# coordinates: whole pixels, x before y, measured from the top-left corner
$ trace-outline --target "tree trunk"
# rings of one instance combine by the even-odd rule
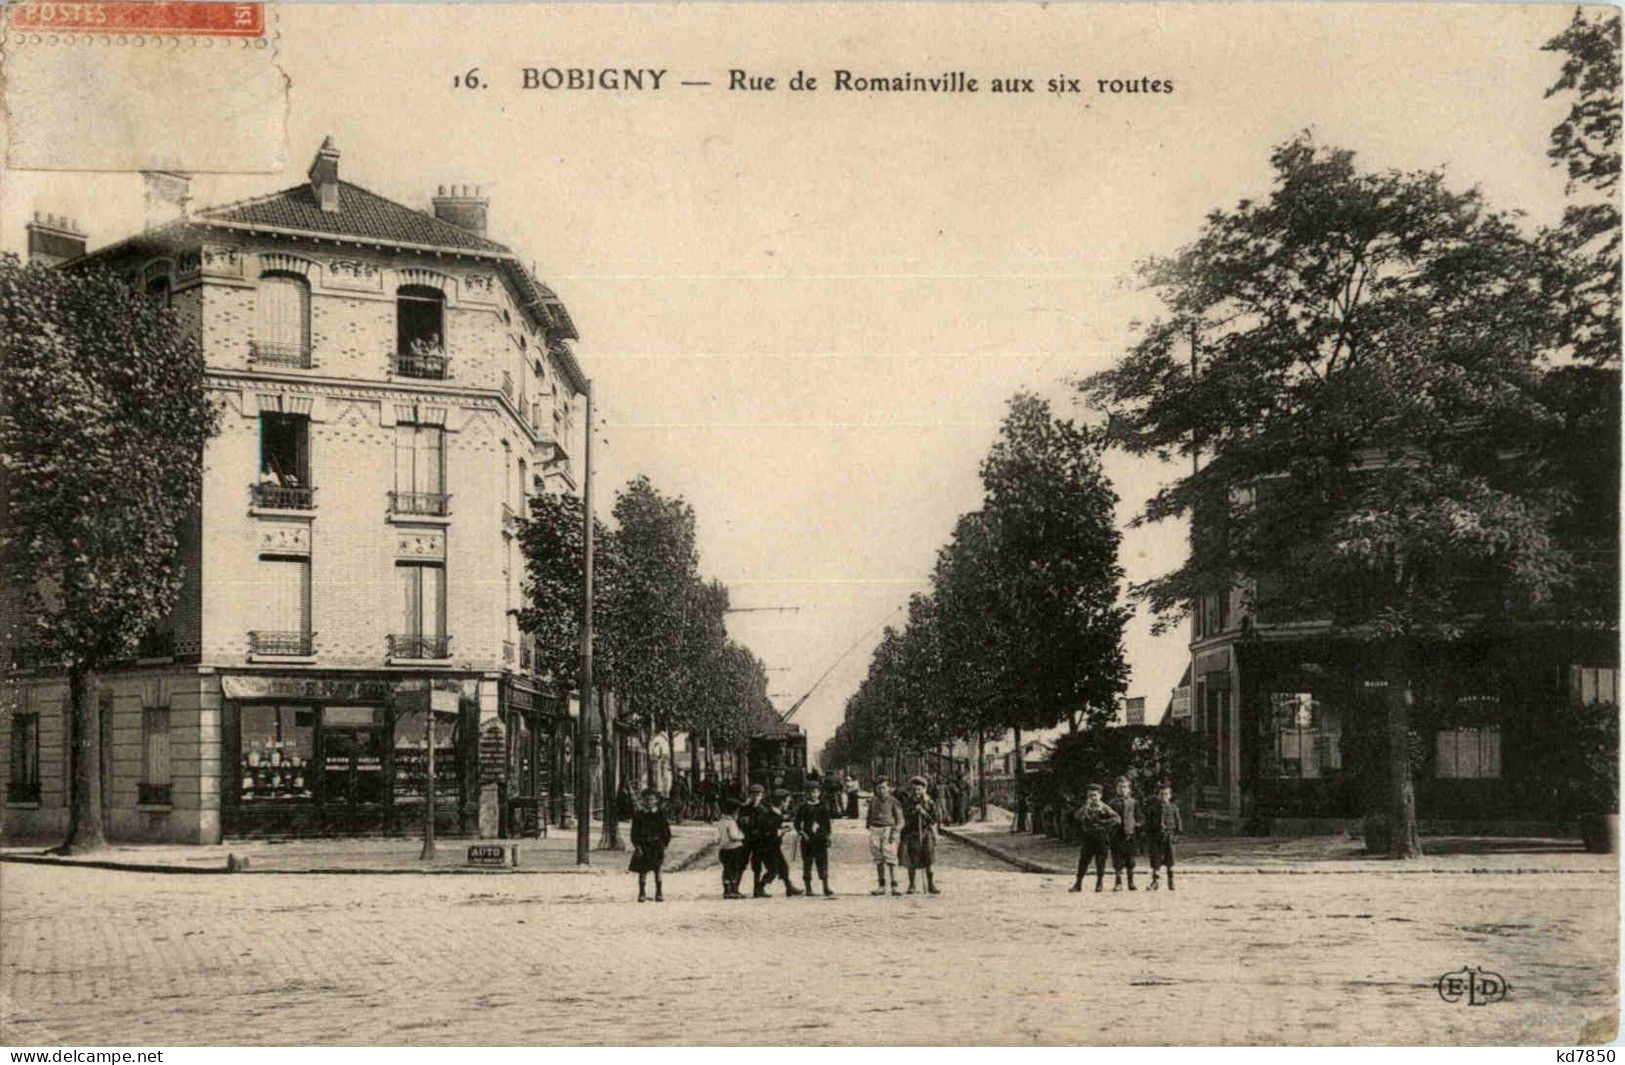
[[[70,816],[68,837],[56,851],[61,854],[85,854],[106,847],[103,825],[100,764],[100,728],[85,666],[76,663],[70,667],[68,674],[71,703]]]
[[[1415,859],[1423,855],[1417,823],[1414,783],[1412,779],[1410,761],[1408,688],[1410,680],[1410,666],[1408,648],[1402,641],[1394,640],[1389,643],[1385,653],[1385,694],[1389,781],[1388,796],[1390,835],[1390,857],[1398,859]]]
[[[688,784],[691,796],[696,795],[700,777],[700,764],[698,740],[697,734],[692,730],[687,732],[690,758],[690,772]]]
[[[1015,766],[1014,779],[1016,794],[1016,809],[1012,830],[1016,832],[1026,831],[1027,823],[1027,806],[1024,788],[1024,753],[1022,749],[1021,730],[1017,727],[1013,729]]]
[[[604,694],[600,691],[598,701],[601,722],[604,731],[601,749],[605,752],[603,776],[605,798],[599,849],[613,851],[623,850],[618,828],[619,759],[619,746],[614,721],[617,714],[610,714]]]
[[[981,819],[985,823],[988,819],[988,800],[985,776],[985,761],[984,748],[985,736],[983,731],[978,730],[977,737],[977,758],[976,767]]]

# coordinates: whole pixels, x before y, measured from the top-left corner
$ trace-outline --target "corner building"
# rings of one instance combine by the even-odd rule
[[[203,349],[209,394],[221,411],[220,431],[207,447],[202,495],[183,541],[186,581],[178,608],[130,664],[97,677],[106,832],[112,839],[208,843],[235,836],[409,832],[421,826],[426,806],[429,717],[434,714],[437,826],[446,832],[488,836],[527,831],[562,814],[569,718],[534,670],[535,652],[514,622],[524,570],[512,532],[534,491],[575,492],[583,374],[569,345],[578,336],[561,302],[508,249],[486,236],[488,202],[470,188],[442,189],[426,214],[341,180],[341,155],[329,139],[315,155],[307,182],[267,196],[198,211],[99,250],[88,259],[124,272],[153,298],[167,300]],[[48,837],[66,831],[71,713],[64,674],[20,655],[8,677],[6,838]],[[85,238],[52,218],[39,243]]]

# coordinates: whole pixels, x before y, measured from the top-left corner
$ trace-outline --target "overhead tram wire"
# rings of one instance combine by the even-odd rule
[[[893,616],[906,608],[907,602],[900,604],[873,627],[862,635],[840,654],[824,671],[807,691],[789,708],[780,715],[781,722],[788,723],[793,716],[844,659],[889,622]]]

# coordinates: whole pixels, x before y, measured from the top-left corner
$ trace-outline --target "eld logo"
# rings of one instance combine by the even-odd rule
[[[1437,992],[1444,1002],[1452,1004],[1465,1003],[1471,1006],[1481,1006],[1500,1001],[1506,997],[1509,985],[1503,976],[1466,965],[1462,970],[1447,973],[1438,978],[1436,985]]]

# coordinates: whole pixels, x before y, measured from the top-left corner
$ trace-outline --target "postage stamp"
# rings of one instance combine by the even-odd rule
[[[94,3],[19,2],[6,7],[0,69],[5,74],[4,113],[8,128],[7,165],[20,169],[117,170],[172,169],[193,172],[267,172],[282,165],[287,82],[278,67],[273,5],[212,0],[183,3],[113,0]]]

